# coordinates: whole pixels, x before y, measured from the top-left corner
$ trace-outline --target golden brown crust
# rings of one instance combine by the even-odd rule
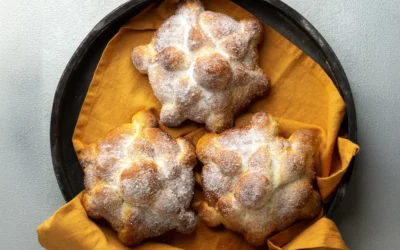
[[[196,159],[194,146],[184,138],[175,139],[166,133],[157,128],[157,120],[150,112],[142,111],[133,116],[132,123],[122,125],[112,130],[98,144],[92,144],[83,149],[79,157],[80,162],[84,170],[86,190],[82,197],[82,203],[89,216],[95,219],[105,218],[117,232],[122,242],[127,245],[133,245],[138,244],[145,239],[157,236],[174,229],[183,233],[188,233],[194,230],[196,225],[196,218],[193,212],[188,210],[194,191],[194,178],[192,170],[196,163]]]
[[[194,79],[202,87],[211,91],[216,90],[221,90],[226,88],[232,76],[231,69],[229,63],[223,56],[218,53],[212,54],[200,57],[196,61],[194,67]]]
[[[258,64],[257,45],[261,42],[263,30],[261,22],[253,18],[246,19],[239,22],[226,15],[205,10],[200,1],[196,0],[184,0],[179,3],[176,13],[165,21],[159,28],[149,44],[134,48],[132,55],[132,61],[136,68],[142,73],[148,74],[150,83],[156,96],[162,104],[160,118],[165,125],[174,127],[179,125],[187,119],[206,124],[206,128],[215,132],[220,132],[232,126],[234,117],[239,111],[247,106],[253,99],[266,93],[269,88],[269,83]]]
[[[158,63],[168,71],[172,71],[185,70],[190,66],[189,63],[188,59],[186,57],[184,52],[172,46],[166,48],[159,53],[157,55],[155,60]]]
[[[278,136],[278,124],[273,118],[264,113],[258,113],[252,116],[251,126],[231,129],[218,135],[213,133],[206,134],[198,141],[196,153],[200,161],[204,164],[201,176],[201,182],[206,200],[200,204],[199,214],[208,226],[217,226],[221,223],[230,229],[242,233],[247,241],[251,244],[257,246],[264,244],[268,236],[286,228],[299,219],[309,219],[315,217],[321,209],[320,197],[318,192],[314,191],[312,186],[315,175],[314,167],[318,158],[318,135],[316,131],[308,130],[300,130],[294,133],[288,140]]]
[[[203,33],[200,28],[194,27],[192,27],[189,33],[188,42],[188,46],[191,51],[193,51],[200,48],[200,47],[204,46],[207,41],[207,39],[203,34]]]

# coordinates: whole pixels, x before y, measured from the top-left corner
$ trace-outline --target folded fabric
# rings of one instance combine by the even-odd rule
[[[211,229],[200,223],[195,233],[188,235],[183,235],[175,233],[169,233],[157,239],[157,241],[146,242],[134,248],[129,248],[123,245],[117,238],[115,233],[104,223],[96,223],[89,219],[81,203],[82,193],[55,212],[56,213],[38,227],[37,231],[40,244],[47,249],[68,250],[72,249],[77,250],[99,249],[116,250],[138,249],[139,250],[172,250],[181,249],[216,250],[248,250],[253,249],[242,239],[240,235],[224,229]],[[280,233],[271,238],[268,243],[269,249],[274,250],[283,249],[287,250],[298,249],[348,249],[341,238],[340,234],[334,223],[330,220],[326,218],[321,218],[314,221],[303,221]],[[297,234],[299,235],[286,245],[288,239]]]
[[[328,202],[335,190],[353,157],[358,152],[359,147],[344,137],[338,137],[345,110],[344,102],[332,81],[319,65],[293,44],[273,29],[265,25],[264,39],[259,48],[260,66],[271,81],[271,90],[268,95],[252,104],[236,121],[236,126],[246,124],[251,114],[260,111],[268,112],[278,119],[282,136],[288,136],[299,128],[314,128],[320,130],[322,142],[320,146],[321,165],[317,170],[317,184],[324,202]],[[158,116],[161,105],[154,95],[146,75],[140,74],[132,65],[130,54],[134,47],[148,43],[155,31],[165,19],[174,13],[177,0],[167,0],[158,5],[151,6],[124,25],[109,43],[104,51],[96,70],[85,100],[74,133],[73,142],[77,155],[84,146],[97,141],[111,129],[121,124],[129,122],[133,114],[143,109],[150,110]],[[46,249],[129,249],[121,244],[114,233],[105,223],[91,221],[82,207],[79,195],[61,208],[38,228],[39,241]],[[286,230],[275,235],[268,240],[268,248],[273,249],[347,249],[334,223],[322,214],[313,221],[301,221]],[[142,244],[134,249],[253,249],[237,234],[223,228],[211,229],[200,223],[192,235],[184,235],[173,232]],[[206,9],[227,14],[236,19],[248,18],[251,14],[228,0],[213,1],[203,0]],[[175,137],[184,136],[194,143],[205,133],[204,126],[192,122],[186,122],[178,128],[160,127]],[[196,193],[195,201],[201,198],[201,193]]]

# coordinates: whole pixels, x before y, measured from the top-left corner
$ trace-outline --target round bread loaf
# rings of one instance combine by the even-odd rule
[[[208,226],[216,226],[222,223],[227,228],[243,234],[246,240],[251,244],[257,246],[264,244],[269,236],[273,233],[283,230],[299,219],[307,219],[315,217],[321,209],[320,194],[312,188],[315,177],[314,165],[318,164],[318,147],[317,132],[312,130],[298,130],[287,139],[278,136],[278,124],[273,118],[264,113],[256,113],[252,118],[251,125],[247,127],[230,129],[218,135],[213,133],[207,134],[199,140],[196,152],[199,160],[204,164],[200,179],[196,177],[202,186],[205,194],[205,201],[200,204],[199,215]]]
[[[79,157],[80,162],[84,170],[86,191],[83,195],[82,203],[89,216],[95,219],[104,218],[109,222],[123,243],[127,245],[133,245],[138,244],[145,239],[157,236],[174,229],[183,233],[190,233],[195,229],[197,221],[195,214],[189,208],[194,192],[194,179],[192,170],[196,162],[195,150],[192,144],[184,138],[175,139],[158,128],[157,120],[150,112],[142,111],[133,116],[132,123],[122,125],[109,132],[102,140],[83,149]]]
[[[263,32],[263,27],[260,21],[254,18],[237,21],[227,15],[206,11],[199,0],[185,0],[180,3],[175,14],[167,19],[160,27],[149,44],[134,48],[132,55],[133,64],[141,73],[148,74],[150,83],[156,96],[162,104],[160,119],[165,125],[174,127],[179,125],[187,119],[200,123],[205,123],[208,130],[215,132],[220,132],[232,126],[234,117],[238,112],[249,104],[253,99],[266,93],[270,86],[268,81],[257,63],[258,59],[257,46],[261,41]]]

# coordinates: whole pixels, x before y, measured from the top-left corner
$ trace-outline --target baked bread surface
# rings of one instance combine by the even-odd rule
[[[82,199],[83,205],[89,216],[95,219],[103,218],[109,222],[123,243],[127,245],[133,245],[138,244],[145,239],[157,236],[174,229],[183,233],[189,233],[195,229],[197,221],[195,214],[189,208],[194,192],[194,179],[192,170],[196,162],[195,150],[193,145],[184,138],[175,139],[158,128],[157,120],[150,112],[142,111],[133,116],[132,123],[122,125],[109,132],[98,144],[92,144],[83,149],[79,157],[80,162],[83,167],[85,176],[84,180],[86,189]]]
[[[187,119],[200,123],[205,123],[208,130],[215,132],[220,132],[232,126],[234,117],[237,113],[251,102],[255,97],[263,95],[269,88],[269,82],[258,65],[258,56],[257,45],[261,42],[263,30],[261,22],[253,18],[242,20],[238,22],[226,15],[205,10],[200,1],[196,0],[185,0],[180,3],[175,14],[167,19],[160,27],[149,44],[134,48],[131,56],[134,65],[141,73],[148,74],[150,83],[156,96],[162,104],[160,119],[165,125],[173,127],[177,126]]]
[[[199,181],[203,188],[206,200],[200,204],[199,215],[208,226],[216,226],[222,223],[227,228],[243,234],[246,240],[251,244],[257,246],[264,244],[269,236],[273,233],[283,230],[299,219],[309,219],[315,217],[321,209],[320,194],[312,188],[315,177],[314,165],[318,163],[318,146],[317,131],[309,130],[298,130],[287,139],[278,136],[278,124],[272,117],[264,113],[256,113],[252,118],[251,125],[247,127],[230,129],[218,135],[213,133],[207,134],[199,140],[196,151],[198,158],[204,165]]]

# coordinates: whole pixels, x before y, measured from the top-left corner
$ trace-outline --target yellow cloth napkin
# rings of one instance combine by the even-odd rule
[[[116,235],[107,225],[100,223],[95,223],[89,219],[81,203],[82,192],[68,203],[63,206],[51,217],[41,225],[37,229],[40,244],[47,249],[68,250],[90,250],[94,249],[105,250],[124,250],[133,249],[125,246],[119,241]],[[253,249],[244,241],[240,235],[227,230],[218,229],[216,230],[209,228],[200,223],[195,234],[189,235],[183,235],[176,233],[168,233],[155,241],[146,242],[134,248],[138,250],[174,250],[178,249],[199,250],[248,250]],[[305,249],[317,249],[325,247],[324,249],[347,249],[334,223],[330,219],[322,218],[312,222],[306,221],[298,223],[286,230],[276,235],[269,240],[268,245],[271,250],[286,249],[284,250]],[[278,246],[284,245],[292,235],[296,235],[301,233],[288,244],[282,248]],[[309,224],[310,226],[304,230]],[[266,249],[261,247],[258,249]]]
[[[345,111],[345,104],[331,80],[318,64],[276,31],[265,25],[264,39],[259,49],[261,67],[271,80],[272,86],[270,93],[265,97],[253,103],[236,121],[236,126],[247,123],[251,114],[260,111],[265,111],[278,118],[282,136],[288,136],[299,128],[315,128],[321,130],[322,142],[320,147],[321,157],[321,165],[317,170],[317,183],[324,202],[329,200],[347,168],[352,158],[358,151],[358,146],[344,137],[338,137],[340,127]],[[121,124],[130,122],[132,116],[140,110],[147,109],[158,115],[161,107],[154,95],[148,81],[148,77],[139,73],[132,65],[130,54],[133,48],[149,42],[154,32],[166,18],[173,14],[176,8],[177,0],[168,0],[150,7],[124,25],[106,47],[98,65],[84,103],[74,132],[73,143],[77,154],[86,145],[97,141],[111,129]],[[96,224],[86,216],[79,195],[63,207],[36,229],[42,246],[48,249],[129,249],[119,242],[115,233],[105,225]],[[275,235],[268,240],[269,249],[347,249],[334,223],[321,215],[313,221],[301,221],[286,230]],[[172,232],[142,244],[134,249],[253,249],[237,234],[225,229],[209,229],[200,222],[194,234],[186,235]],[[251,14],[228,0],[213,1],[203,0],[206,9],[227,14],[236,19],[248,18]],[[203,126],[192,122],[185,122],[180,128],[161,127],[175,137],[184,136],[194,143],[205,133]],[[200,197],[197,192],[195,200]]]

